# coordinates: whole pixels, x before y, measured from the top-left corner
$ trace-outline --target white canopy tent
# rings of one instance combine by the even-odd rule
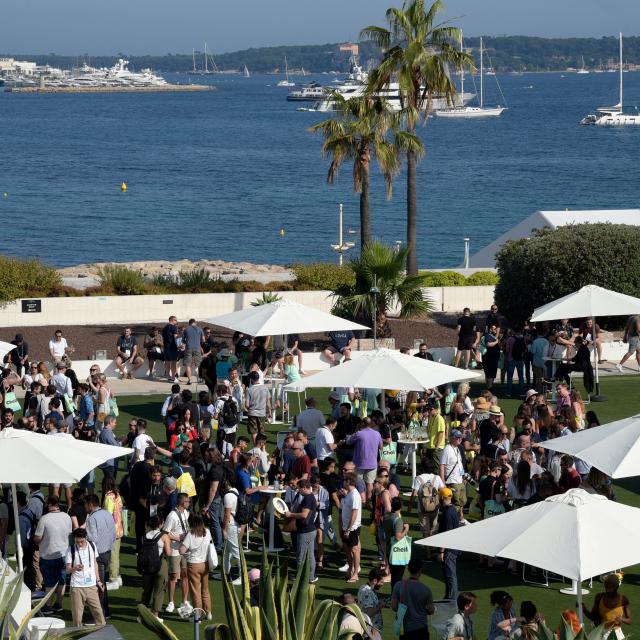
[[[567,295],[535,309],[532,315],[532,321],[537,322],[556,320],[561,320],[567,318],[592,318],[594,335],[597,317],[640,314],[640,299],[594,285],[586,285],[576,292]],[[597,351],[594,347],[594,362],[596,393],[594,400],[604,400],[600,393]],[[593,335],[594,342],[597,336]]]
[[[285,335],[295,333],[308,333],[344,330],[356,330],[369,329],[367,327],[328,313],[297,303],[285,299],[280,301],[248,308],[208,319],[207,322],[247,334],[251,336],[268,336]]]
[[[66,434],[47,435],[11,428],[0,431],[0,483],[11,483],[16,537],[16,553],[18,561],[18,572],[22,571],[22,552],[16,491],[16,484],[40,483],[41,484],[77,482],[93,469],[110,459],[133,454],[132,449],[78,440]]]
[[[5,356],[11,351],[16,348],[16,345],[2,341],[0,341],[0,362],[2,362],[3,361]]]
[[[569,578],[577,582],[578,612],[582,621],[582,581],[619,568],[623,568],[640,562],[640,548],[634,543],[640,526],[640,509],[607,500],[604,496],[591,494],[581,489],[572,489],[564,494],[551,497],[541,502],[420,540],[416,544],[472,552],[493,557],[497,556],[522,562]]]
[[[470,380],[482,376],[478,372],[461,369],[386,349],[381,348],[362,354],[351,360],[313,375],[305,377],[295,383],[295,387],[339,387],[350,386],[362,388],[371,388],[394,389],[406,391],[424,391],[446,383]]]
[[[540,447],[574,456],[586,462],[612,478],[622,478],[640,475],[640,414],[632,417],[627,418],[558,438],[539,443]]]

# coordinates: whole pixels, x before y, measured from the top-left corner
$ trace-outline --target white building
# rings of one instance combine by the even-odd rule
[[[470,258],[469,266],[473,268],[495,268],[495,255],[507,240],[517,240],[530,237],[534,229],[539,229],[546,227],[553,229],[571,224],[588,223],[608,223],[640,226],[640,209],[626,209],[622,210],[538,211],[528,217]]]
[[[15,72],[25,75],[33,75],[36,71],[37,66],[35,62],[23,61],[18,61],[12,58],[0,58],[0,73]]]

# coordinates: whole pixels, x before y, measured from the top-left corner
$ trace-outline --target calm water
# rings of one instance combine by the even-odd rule
[[[286,89],[274,87],[277,76],[256,76],[249,79],[216,77],[217,92],[196,94],[25,95],[0,93],[0,191],[9,195],[0,199],[2,252],[23,256],[37,256],[57,266],[108,260],[203,258],[283,263],[333,259],[328,244],[337,241],[337,202],[345,204],[345,226],[358,227],[358,199],[351,189],[351,167],[345,166],[336,186],[325,184],[326,166],[319,157],[320,140],[306,131],[321,115],[296,111],[297,104],[284,101]],[[482,121],[451,121],[432,119],[422,131],[428,152],[419,169],[419,262],[421,266],[456,266],[462,261],[463,237],[470,236],[472,253],[537,209],[638,207],[640,129],[607,130],[577,125],[581,117],[597,106],[617,102],[617,74],[501,76],[500,81],[510,109],[501,118]],[[405,238],[404,177],[399,176],[392,201],[385,200],[384,186],[375,169],[372,192],[375,235],[389,242]],[[627,106],[640,105],[640,73],[624,75]],[[128,193],[120,193],[121,180],[128,182]],[[494,80],[487,77],[491,104]],[[328,83],[330,75],[317,78]]]

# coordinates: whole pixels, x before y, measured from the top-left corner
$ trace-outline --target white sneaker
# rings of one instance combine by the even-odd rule
[[[108,581],[106,585],[107,591],[113,591],[119,589],[120,585],[120,584],[117,579],[114,581]]]
[[[242,579],[243,578],[239,577],[232,581],[232,585],[237,586],[243,585],[242,584]]]
[[[618,363],[615,366],[619,373],[624,373],[624,370],[622,365]]]
[[[117,581],[120,587],[124,586],[123,585],[123,580],[121,576],[118,576],[117,579]]]
[[[172,601],[168,603],[165,608],[165,612],[169,613],[173,613],[175,610],[175,605],[173,601]]]
[[[178,613],[181,618],[188,618],[192,615],[194,610],[192,606],[188,602],[184,602],[177,610]]]
[[[211,611],[210,613],[209,611],[206,615],[206,619],[208,620],[212,620],[213,618]]]
[[[339,567],[338,571],[342,573],[346,573],[349,569],[349,564],[347,563],[340,567]]]

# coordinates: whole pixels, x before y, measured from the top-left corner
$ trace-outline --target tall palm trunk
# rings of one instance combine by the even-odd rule
[[[417,198],[416,194],[417,166],[417,157],[415,151],[407,151],[407,247],[408,251],[407,258],[407,275],[415,275],[418,273],[417,264]]]
[[[361,251],[370,243],[372,238],[371,231],[371,219],[369,179],[369,166],[364,166],[362,173],[362,187],[360,195],[360,219]]]

